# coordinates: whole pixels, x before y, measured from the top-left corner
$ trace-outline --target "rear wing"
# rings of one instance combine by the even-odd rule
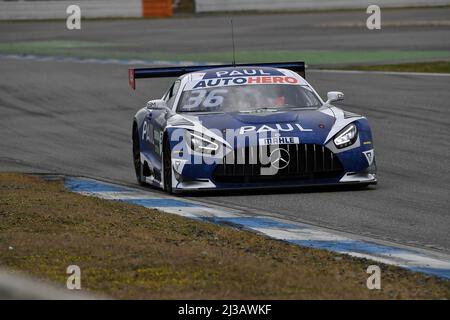
[[[150,68],[130,68],[128,73],[129,77],[129,83],[133,90],[136,88],[136,79],[169,77],[178,77],[187,73],[196,72],[216,68],[239,67],[261,67],[284,68],[295,72],[305,78],[305,62],[281,62],[279,63],[269,63],[247,64],[238,64],[216,65],[202,65],[196,66],[174,67]]]

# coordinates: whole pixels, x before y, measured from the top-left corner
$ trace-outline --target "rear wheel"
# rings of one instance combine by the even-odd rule
[[[136,124],[134,124],[133,127],[133,131],[132,136],[133,146],[132,150],[133,154],[133,161],[135,170],[136,178],[138,182],[140,185],[144,185],[145,181],[143,175],[143,168],[140,157],[140,151],[139,134],[138,129]]]
[[[164,180],[163,178],[164,184],[164,190],[169,193],[172,193],[172,173],[171,154],[169,144],[166,138],[163,144],[163,168]]]

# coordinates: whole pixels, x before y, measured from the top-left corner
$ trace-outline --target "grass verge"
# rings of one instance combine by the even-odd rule
[[[43,56],[54,56],[107,59],[139,59],[149,61],[160,60],[171,62],[184,61],[230,63],[233,55],[231,51],[211,52],[179,53],[172,53],[149,51],[141,51],[124,44],[93,41],[80,41],[51,40],[47,41],[0,42],[0,54],[36,55]],[[236,61],[240,63],[257,63],[283,61],[305,61],[309,66],[338,65],[365,64],[379,64],[396,63],[400,61],[413,62],[431,60],[450,60],[450,51],[414,51],[368,50],[303,50],[299,51],[289,50],[237,50],[236,55]]]
[[[344,68],[350,70],[378,71],[403,72],[413,72],[436,73],[450,73],[450,61],[438,61],[436,62],[408,63],[396,64],[379,65],[365,66],[355,66]]]
[[[289,299],[350,299],[393,298],[398,299],[421,298],[450,298],[450,282],[436,278],[390,266],[382,265],[382,290],[370,290],[366,289],[366,268],[374,262],[335,254],[322,250],[304,248],[267,238],[253,233],[191,220],[129,204],[88,197],[66,191],[62,181],[46,181],[41,178],[11,173],[0,173],[0,266],[11,270],[24,271],[40,279],[50,279],[62,285],[66,282],[66,267],[72,264],[80,265],[83,290],[105,294],[117,298],[140,298],[163,299],[181,298],[274,299],[282,298]]]

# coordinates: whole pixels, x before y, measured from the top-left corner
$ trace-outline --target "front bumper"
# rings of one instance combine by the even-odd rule
[[[262,175],[247,163],[241,164],[233,162],[225,165],[225,158],[219,163],[210,160],[200,163],[179,158],[173,154],[172,159],[173,167],[172,184],[174,192],[209,190],[234,190],[257,189],[292,188],[301,187],[343,185],[368,185],[377,183],[375,158],[373,147],[360,145],[350,148],[341,152],[332,152],[329,147],[320,145],[300,145],[281,146],[287,148],[290,158],[289,166],[273,175]],[[246,147],[234,150],[235,154],[242,152],[244,159],[248,159],[253,152]],[[260,170],[262,165],[258,164]]]
[[[351,180],[335,181],[316,181],[312,182],[298,181],[293,181],[286,183],[263,183],[241,184],[237,185],[232,183],[228,184],[214,184],[211,180],[191,181],[179,183],[173,190],[174,193],[180,193],[187,192],[221,190],[261,190],[299,188],[320,187],[331,186],[329,187],[337,186],[335,187],[344,186],[354,186],[377,185],[377,180],[376,175],[370,174],[354,174]]]
[[[289,180],[276,180],[272,181],[268,180],[263,182],[235,183],[220,183],[208,178],[202,178],[194,179],[188,178],[178,175],[177,179],[174,179],[173,192],[177,193],[198,191],[221,190],[247,190],[270,189],[296,188],[311,187],[335,186],[362,185],[376,185],[378,182],[376,172],[376,164],[374,163],[361,172],[346,172],[335,178],[329,179],[311,179]]]

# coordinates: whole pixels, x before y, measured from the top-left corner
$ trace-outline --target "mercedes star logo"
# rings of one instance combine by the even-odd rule
[[[290,159],[290,156],[288,151],[282,148],[278,148],[274,150],[273,150],[270,155],[270,159],[271,165],[275,168],[279,170],[281,170],[287,167],[289,163]]]

